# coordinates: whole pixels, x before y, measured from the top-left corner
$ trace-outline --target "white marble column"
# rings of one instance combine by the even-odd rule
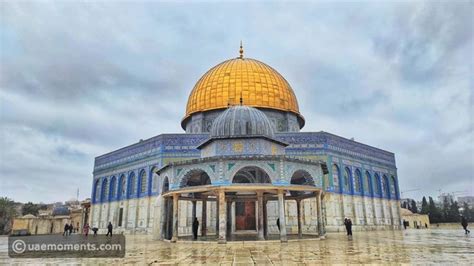
[[[218,205],[219,209],[218,213],[219,221],[219,226],[218,243],[222,244],[227,242],[226,241],[226,234],[227,216],[226,207],[225,193],[223,190],[219,190],[218,195]]]
[[[372,207],[373,223],[374,225],[378,225],[378,219],[376,211],[375,196],[372,196],[371,199],[372,203]]]
[[[298,232],[298,237],[301,238],[302,238],[302,225],[303,221],[302,216],[302,212],[301,207],[302,209],[301,199],[296,199],[297,212],[297,216]]]
[[[151,207],[152,199],[151,195],[148,195],[147,198],[147,210],[146,214],[145,227],[148,228],[150,227],[149,222],[151,214]]]
[[[172,237],[171,242],[176,242],[178,238],[178,231],[179,219],[178,215],[179,211],[178,208],[178,204],[179,194],[175,193],[177,194],[173,194],[173,224]]]
[[[324,227],[323,223],[324,223],[322,207],[322,193],[320,190],[317,194],[317,208],[318,216],[317,214],[318,227],[318,231],[319,237],[323,236],[324,234]]]
[[[226,208],[227,213],[227,217],[226,232],[228,238],[230,238],[232,233],[232,200],[231,202],[230,200],[226,202],[227,206],[227,210]]]
[[[393,207],[393,201],[390,199],[386,200],[388,201],[388,203],[390,211],[390,221],[392,229],[394,228],[394,222]]]
[[[193,200],[192,203],[192,221],[193,223],[196,217],[196,210],[197,202]]]
[[[281,242],[287,242],[286,223],[285,213],[284,206],[285,208],[284,191],[282,190],[278,190],[278,199],[279,213],[280,233],[280,238]]]
[[[155,240],[159,240],[163,239],[163,228],[162,224],[164,211],[164,205],[165,199],[160,195],[156,198],[154,206],[153,207],[153,218],[154,216],[152,227],[152,231],[153,239]]]
[[[202,213],[201,230],[201,236],[206,236],[207,234],[207,196],[204,196],[203,200],[202,201]]]
[[[264,212],[263,207],[264,209],[263,202],[263,192],[259,191],[258,193],[257,191],[258,209],[258,240],[265,240],[264,231]]]

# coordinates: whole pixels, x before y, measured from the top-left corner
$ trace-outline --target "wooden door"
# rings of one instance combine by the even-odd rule
[[[249,202],[236,202],[235,208],[236,216],[235,214],[236,222],[236,230],[256,230],[256,219],[255,210],[256,206],[255,202],[251,201],[247,201]]]

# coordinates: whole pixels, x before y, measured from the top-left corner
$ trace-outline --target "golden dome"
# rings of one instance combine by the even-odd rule
[[[199,112],[226,108],[230,105],[240,104],[241,97],[244,105],[253,107],[273,109],[291,112],[297,115],[300,124],[304,125],[304,119],[299,113],[299,109],[296,97],[289,83],[275,70],[264,63],[257,60],[243,57],[243,50],[238,58],[227,60],[213,67],[201,77],[194,87],[189,96],[185,115],[183,122],[193,114]]]

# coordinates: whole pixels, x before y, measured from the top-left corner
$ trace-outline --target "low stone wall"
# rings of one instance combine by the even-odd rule
[[[458,223],[432,223],[430,226],[431,229],[462,229],[461,223],[460,222]],[[474,223],[472,226],[474,227]]]

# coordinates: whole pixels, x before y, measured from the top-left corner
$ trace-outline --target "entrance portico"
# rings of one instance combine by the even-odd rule
[[[264,240],[268,239],[267,231],[268,221],[265,212],[266,203],[270,201],[278,201],[280,236],[281,243],[288,240],[286,229],[285,201],[292,200],[299,202],[305,199],[315,198],[318,206],[317,213],[318,223],[316,232],[311,232],[311,235],[320,237],[325,235],[322,214],[320,207],[323,194],[321,189],[306,185],[301,185],[277,186],[269,184],[230,184],[232,185],[217,186],[207,185],[185,188],[174,191],[169,191],[162,195],[166,199],[173,199],[173,209],[172,213],[163,208],[163,213],[164,217],[168,217],[172,215],[173,223],[164,223],[164,227],[166,227],[172,224],[174,230],[169,230],[170,228],[163,228],[162,233],[162,238],[167,239],[171,239],[171,242],[176,242],[179,238],[177,229],[178,225],[179,201],[213,201],[217,203],[218,209],[218,235],[217,239],[219,243],[225,243],[230,239],[237,235],[254,235],[256,240]],[[302,225],[299,221],[298,226],[298,238],[302,238]],[[206,231],[204,219],[204,214],[201,228],[202,232]],[[302,213],[298,211],[298,221],[302,220]],[[166,236],[166,232],[172,231],[172,236]],[[244,215],[240,209],[236,206],[243,206]],[[230,207],[234,205],[234,211],[229,211]],[[253,210],[254,214],[246,215]]]

